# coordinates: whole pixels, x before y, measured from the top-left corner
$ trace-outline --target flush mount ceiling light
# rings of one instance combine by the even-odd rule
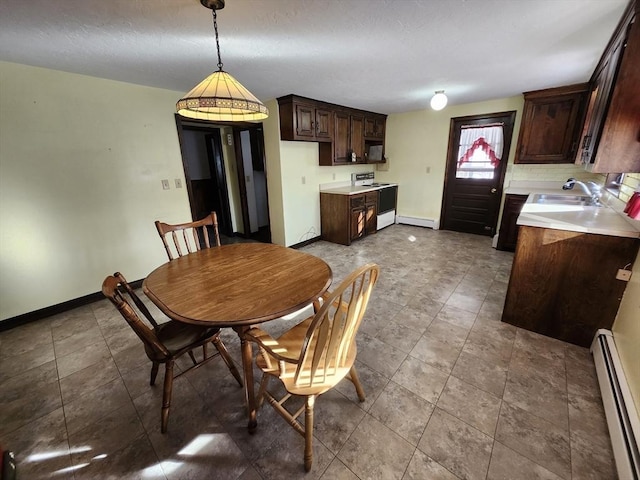
[[[442,110],[446,106],[448,99],[446,95],[444,94],[444,90],[436,91],[430,102],[431,108],[437,111]]]
[[[181,99],[176,103],[176,111],[181,116],[194,119],[214,121],[253,121],[268,118],[268,108],[233,77],[222,69],[223,65],[221,60],[217,24],[217,16],[216,11],[225,7],[225,0],[200,0],[202,5],[212,10],[218,60],[218,71],[214,72],[197,85]]]

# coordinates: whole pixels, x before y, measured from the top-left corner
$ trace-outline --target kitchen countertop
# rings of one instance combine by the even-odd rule
[[[320,193],[327,193],[345,195],[352,195],[366,192],[370,191],[374,191],[393,186],[398,186],[394,183],[388,183],[383,185],[371,185],[359,186],[347,185],[338,187],[328,188],[320,188]]]
[[[550,203],[540,204],[532,202],[534,195],[538,193],[552,193],[556,195],[580,195],[580,191],[564,191],[556,189],[540,189],[540,191],[531,192],[517,220],[517,225],[531,226],[552,229],[631,238],[640,238],[640,221],[630,219],[607,205],[601,207],[557,204]]]

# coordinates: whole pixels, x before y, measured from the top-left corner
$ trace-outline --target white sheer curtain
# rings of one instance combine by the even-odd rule
[[[483,150],[491,160],[491,162],[494,167],[498,165],[502,157],[504,141],[503,129],[502,125],[490,125],[492,126],[472,127],[462,128],[461,132],[458,156],[458,167],[464,163],[469,161],[475,151],[479,148]]]

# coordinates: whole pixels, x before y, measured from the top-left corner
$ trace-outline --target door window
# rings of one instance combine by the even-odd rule
[[[503,152],[504,141],[503,124],[498,125],[482,126],[462,126],[461,128],[456,170],[456,178],[477,179],[493,179],[496,173],[496,169],[500,164]]]

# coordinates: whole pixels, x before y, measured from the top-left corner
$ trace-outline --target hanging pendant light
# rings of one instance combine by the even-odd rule
[[[244,121],[261,120],[268,117],[268,108],[233,77],[222,69],[223,65],[221,60],[217,26],[217,16],[216,11],[224,8],[225,0],[200,0],[203,6],[211,9],[213,13],[213,20],[218,58],[218,71],[214,72],[197,85],[181,99],[176,103],[176,111],[181,116],[194,119],[214,121]]]
[[[448,97],[444,94],[444,90],[436,91],[430,102],[431,108],[437,111],[442,110],[446,105],[448,101]]]

